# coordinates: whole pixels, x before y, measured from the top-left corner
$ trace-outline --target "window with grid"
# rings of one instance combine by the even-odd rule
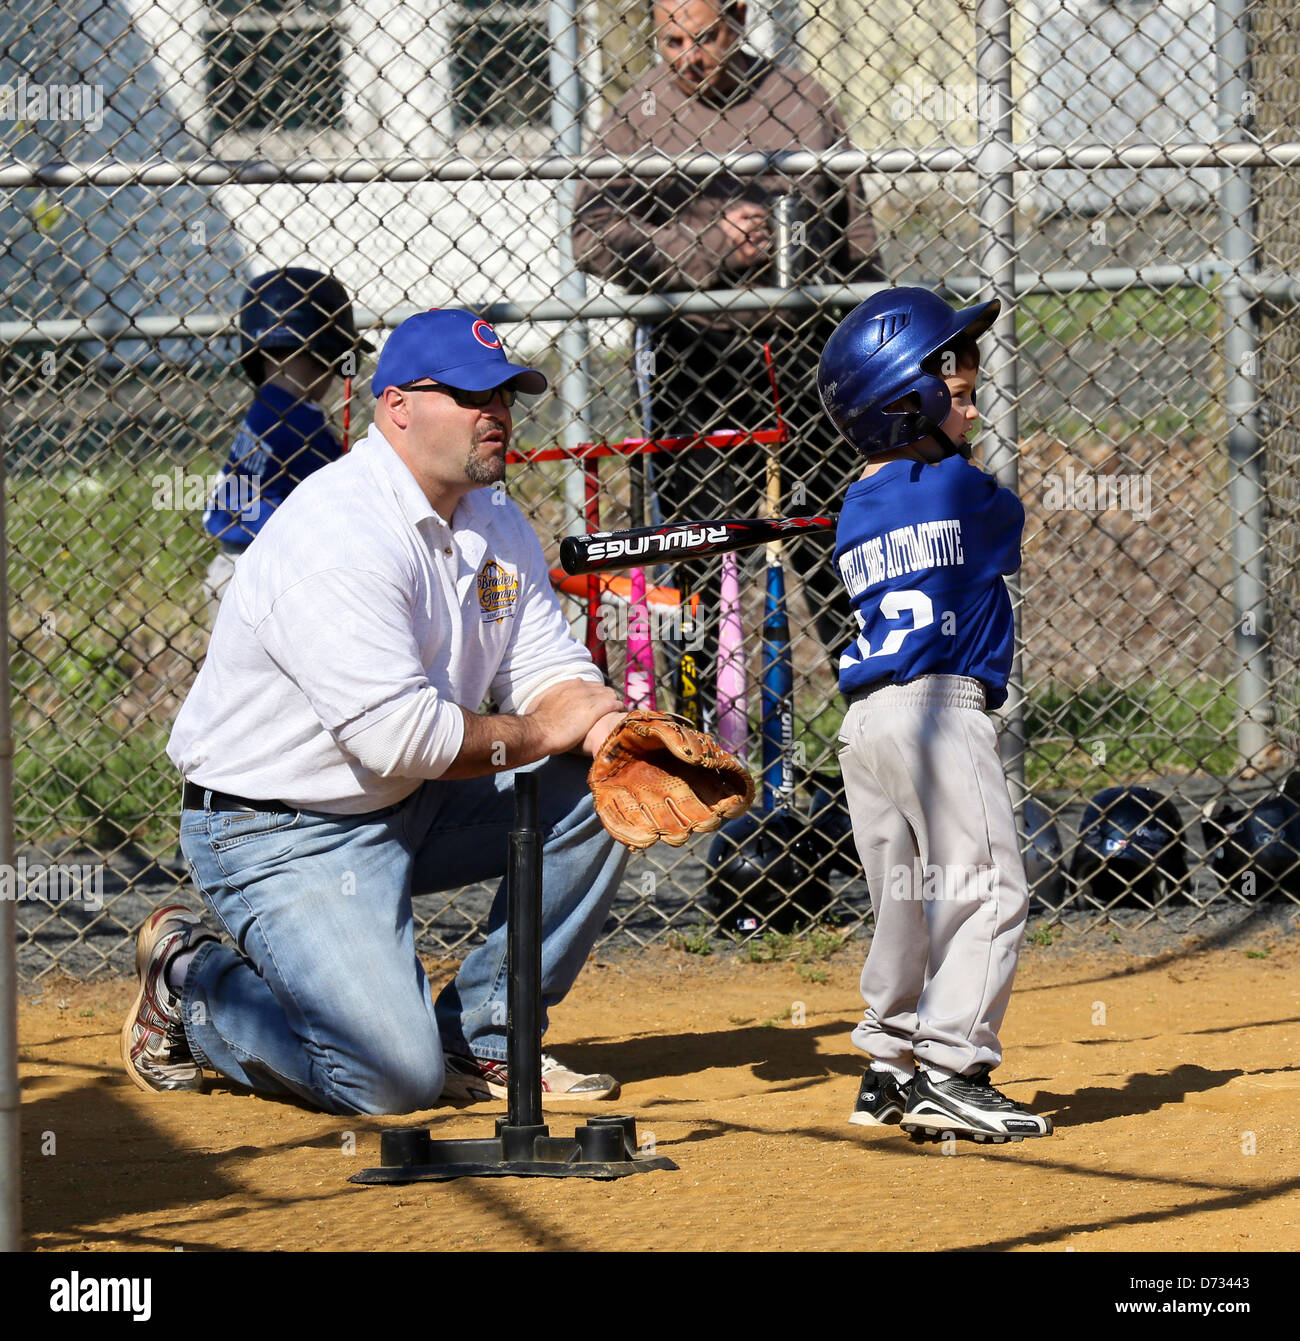
[[[258,136],[278,132],[312,133],[342,128],[344,117],[343,39],[337,23],[339,0],[213,0],[208,7],[208,20],[203,33],[205,57],[205,90],[212,136],[234,134]]]
[[[545,4],[511,4],[488,0],[462,0],[451,7],[450,48],[454,130],[458,133],[471,130],[495,132],[524,130],[548,125],[550,97],[547,18]]]

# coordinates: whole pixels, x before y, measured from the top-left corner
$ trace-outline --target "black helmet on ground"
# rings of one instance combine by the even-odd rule
[[[863,871],[854,840],[852,821],[848,807],[843,779],[839,774],[811,771],[806,779],[809,799],[809,822],[827,849],[826,869],[828,874],[839,874],[863,878]]]
[[[1095,795],[1086,807],[1081,822],[1078,842],[1071,860],[1070,875],[1079,896],[1096,907],[1135,906],[1154,908],[1172,897],[1188,875],[1182,821],[1173,802],[1148,787],[1110,787]]]
[[[752,811],[725,824],[713,837],[707,855],[708,873],[703,900],[723,931],[745,935],[764,930],[790,932],[817,920],[831,903],[831,892],[826,876],[827,846],[803,816],[791,810],[779,809],[767,814]]]
[[[1068,900],[1063,847],[1058,828],[1049,809],[1033,797],[1026,797],[1023,808],[1023,858],[1031,901],[1030,912],[1045,910],[1054,911],[1064,906]]]
[[[1227,799],[1206,808],[1201,827],[1211,868],[1220,880],[1246,902],[1285,893],[1300,896],[1300,802],[1285,793],[1264,796],[1249,806]]]

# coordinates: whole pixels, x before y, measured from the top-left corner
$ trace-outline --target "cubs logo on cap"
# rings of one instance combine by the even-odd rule
[[[501,349],[501,342],[494,330],[486,321],[480,319],[474,322],[471,332],[475,339],[484,346],[491,349]]]

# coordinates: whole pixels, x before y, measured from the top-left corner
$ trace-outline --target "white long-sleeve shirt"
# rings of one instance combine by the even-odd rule
[[[360,814],[396,803],[453,763],[463,743],[464,721],[457,705],[474,712],[489,693],[502,713],[522,714],[542,692],[568,679],[603,680],[584,647],[572,636],[554,594],[538,539],[522,511],[499,489],[480,489],[462,498],[449,525],[433,510],[415,479],[374,426],[350,454],[309,476],[276,511],[242,559],[223,600],[205,662],[173,726],[167,754],[187,779],[208,789],[329,813]]]

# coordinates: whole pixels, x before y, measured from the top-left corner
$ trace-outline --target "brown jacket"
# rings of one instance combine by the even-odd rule
[[[795,177],[780,172],[745,178],[720,172],[710,177],[618,178],[584,184],[578,196],[573,238],[577,263],[584,270],[638,292],[745,287],[776,283],[771,264],[730,271],[725,263],[729,248],[719,221],[727,206],[753,200],[769,208],[778,196],[795,192],[808,203],[807,241],[811,264],[801,282],[851,282],[882,278],[875,228],[858,179],[834,180],[821,172]],[[723,102],[686,94],[676,85],[666,64],[653,68],[632,87],[601,126],[599,150],[627,156],[653,149],[664,154],[818,150],[849,146],[844,120],[823,88],[808,75],[744,52],[736,58],[742,79],[735,92]],[[694,319],[696,323],[727,329],[762,326],[769,315],[758,312]]]

